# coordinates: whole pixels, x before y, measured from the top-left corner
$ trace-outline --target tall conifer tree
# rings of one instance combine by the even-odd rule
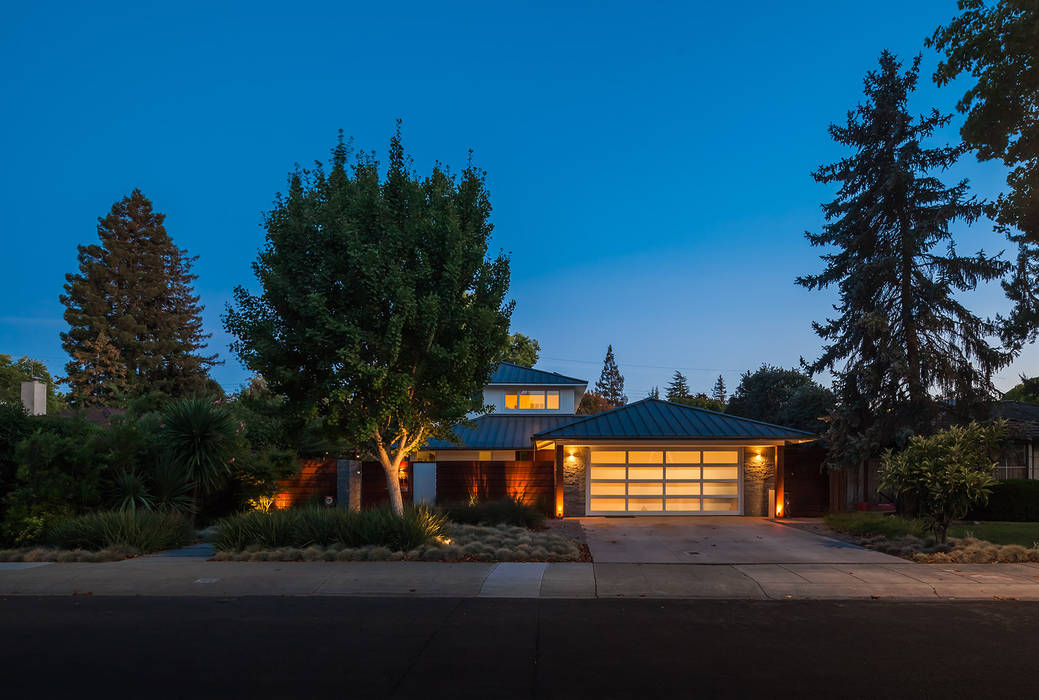
[[[722,403],[725,403],[727,396],[727,389],[722,375],[719,375],[713,388],[711,398]]]
[[[690,396],[690,391],[686,377],[680,371],[676,370],[671,380],[665,388],[667,401],[675,401],[686,398]]]
[[[936,393],[955,399],[961,409],[992,396],[991,374],[1010,363],[1011,354],[988,344],[996,329],[969,311],[955,295],[974,289],[979,282],[1000,278],[1007,264],[982,253],[963,257],[957,253],[948,225],[955,221],[973,222],[981,213],[981,205],[969,195],[965,179],[948,188],[935,175],[954,164],[966,148],[962,145],[928,148],[921,142],[951,120],[935,110],[915,120],[907,110],[907,98],[917,84],[920,58],[904,74],[896,57],[886,51],[881,54],[879,70],[866,74],[865,102],[849,113],[846,125],[829,127],[833,140],[852,149],[854,154],[814,172],[816,181],[841,185],[836,199],[822,207],[827,221],[821,233],[806,233],[813,246],[833,246],[835,251],[821,256],[826,266],[820,274],[798,277],[798,284],[814,290],[834,285],[839,289],[838,317],[812,326],[825,343],[821,357],[804,365],[811,373],[833,370],[839,405],[829,425],[830,464],[849,466],[930,427]]]
[[[116,378],[110,364],[115,355],[108,349],[97,348],[102,336],[124,365],[127,399],[157,391],[174,396],[188,394],[205,386],[208,368],[214,364],[217,356],[199,354],[209,336],[203,333],[199,297],[193,293],[191,267],[195,259],[174,244],[164,227],[164,215],[153,210],[151,202],[137,189],[114,205],[108,215],[98,220],[98,243],[79,247],[79,272],[66,275],[65,293],[60,297],[70,329],[61,335],[63,347],[74,358],[66,367],[73,399],[93,400],[86,397],[112,396],[107,390],[99,393],[95,383],[99,377]]]
[[[595,386],[595,391],[608,403],[614,407],[623,405],[627,402],[627,398],[624,394],[624,379],[617,366],[611,344],[608,348],[604,361],[604,365],[599,379]]]

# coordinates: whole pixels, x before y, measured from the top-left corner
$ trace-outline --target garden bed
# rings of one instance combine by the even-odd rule
[[[506,525],[489,526],[477,525],[462,525],[451,523],[444,527],[442,535],[430,542],[406,551],[394,551],[384,546],[348,547],[338,543],[300,547],[267,547],[252,545],[240,550],[223,550],[214,555],[214,560],[221,561],[434,561],[528,562],[535,561],[563,562],[588,561],[587,549],[571,538],[545,531],[532,531],[521,527]]]
[[[129,547],[110,547],[95,551],[83,549],[62,549],[50,547],[29,547],[25,548],[0,550],[0,562],[23,562],[94,563],[118,561],[139,556],[141,553],[138,549]]]

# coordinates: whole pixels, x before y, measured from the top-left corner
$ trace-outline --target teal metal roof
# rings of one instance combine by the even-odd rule
[[[562,375],[557,373],[525,367],[508,362],[502,362],[494,372],[489,384],[526,385],[557,385],[586,386],[588,381]]]
[[[492,414],[479,417],[472,421],[473,427],[461,425],[455,427],[454,432],[460,438],[458,443],[437,439],[431,439],[424,449],[499,449],[504,450],[519,449],[528,450],[533,448],[533,435],[538,432],[561,426],[585,417],[576,415],[496,415]]]
[[[538,440],[567,438],[610,439],[809,439],[818,437],[809,432],[658,399],[645,399],[538,433],[534,436]]]

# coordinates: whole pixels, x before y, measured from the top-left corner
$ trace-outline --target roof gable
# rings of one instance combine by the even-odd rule
[[[645,399],[539,433],[535,437],[539,439],[568,438],[588,438],[611,439],[616,438],[721,439],[753,438],[758,439],[811,439],[817,437],[814,433],[764,422],[657,399]]]
[[[502,362],[493,373],[489,384],[524,385],[555,385],[586,386],[588,381],[565,376],[557,373],[526,367],[508,362]]]

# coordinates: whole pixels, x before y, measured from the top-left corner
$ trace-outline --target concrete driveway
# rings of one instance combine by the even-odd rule
[[[761,564],[812,563],[835,564],[872,563],[906,563],[901,559],[838,540],[820,536],[763,518],[714,516],[672,517],[632,517],[624,518],[588,517],[578,519],[586,534],[588,546],[596,563]]]

